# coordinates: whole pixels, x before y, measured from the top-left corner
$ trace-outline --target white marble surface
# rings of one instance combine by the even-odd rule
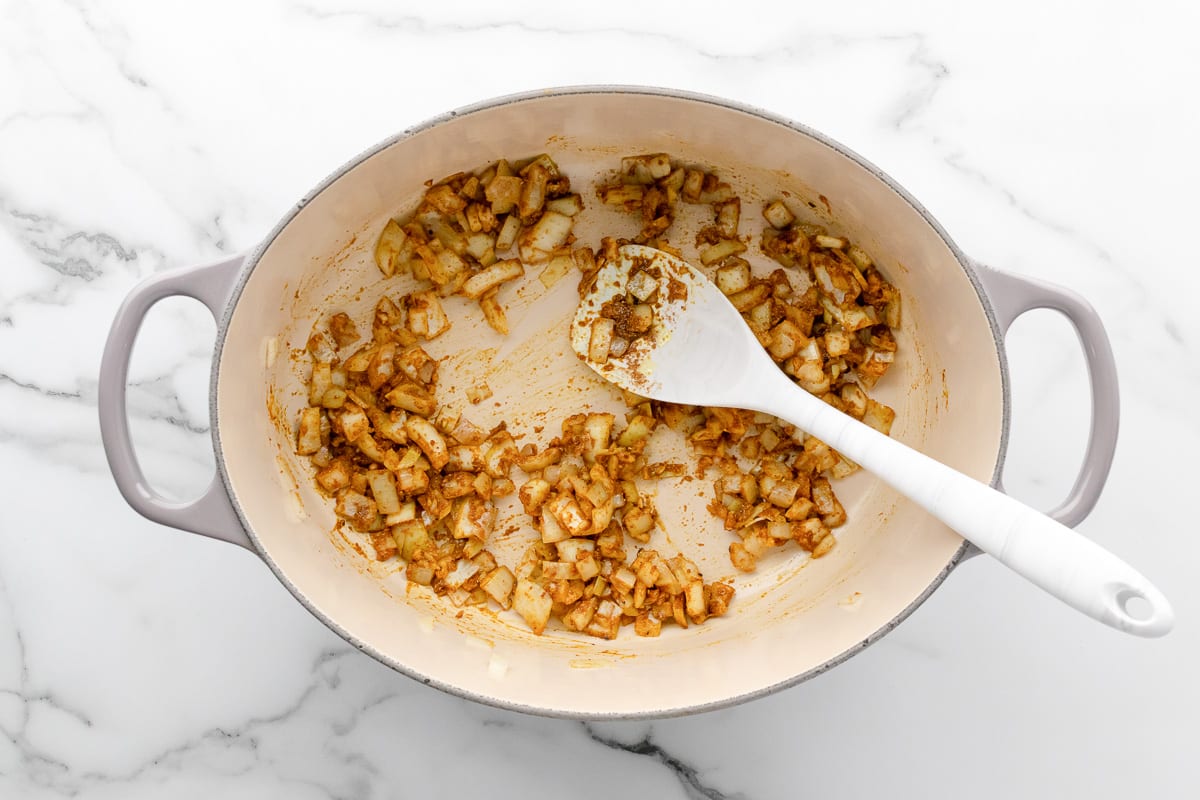
[[[659,797],[1195,797],[1200,599],[1195,499],[1200,331],[1200,261],[1194,249],[1200,132],[1196,4],[953,3],[741,3],[685,14],[646,3],[460,3],[308,2],[108,3],[0,1],[0,545],[0,798],[158,798]],[[648,83],[725,95],[804,121],[866,155],[911,190],[975,258],[1074,287],[1096,304],[1111,332],[1122,376],[1122,437],[1107,492],[1081,531],[1137,564],[1173,598],[1180,622],[1172,636],[1152,642],[1122,636],[1063,609],[984,558],[971,560],[896,632],[828,675],[730,711],[651,723],[588,724],[532,718],[473,705],[419,685],[358,654],[309,615],[247,551],[155,526],[132,513],[114,489],[99,442],[95,408],[97,362],[115,306],[141,277],[253,245],[300,195],[351,155],[419,120],[489,96],[557,84]],[[144,467],[166,491],[193,495],[212,472],[205,393],[214,324],[196,304],[174,299],[155,308],[134,354],[130,403]],[[1038,313],[1018,322],[1010,338],[1015,398],[1014,434],[1006,483],[1018,496],[1047,507],[1067,491],[1086,433],[1084,368],[1066,323]]]

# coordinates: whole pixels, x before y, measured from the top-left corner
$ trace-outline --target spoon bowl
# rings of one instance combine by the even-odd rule
[[[699,405],[736,407],[767,411],[754,405],[746,390],[760,381],[762,370],[778,371],[741,316],[711,281],[684,261],[657,249],[639,245],[625,245],[619,249],[620,258],[601,269],[591,290],[582,298],[572,328],[572,348],[599,374],[624,389],[661,401]],[[630,340],[628,350],[621,358],[589,358],[593,326],[607,303],[625,297],[631,274],[659,272],[658,280],[665,290],[651,298],[654,317],[647,335]]]

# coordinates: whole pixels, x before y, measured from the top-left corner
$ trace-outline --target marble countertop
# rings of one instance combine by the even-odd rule
[[[441,3],[405,8],[381,1],[170,4],[14,1],[0,3],[0,583],[0,798],[153,798],[650,797],[662,798],[925,797],[1195,797],[1200,601],[1195,495],[1200,332],[1200,258],[1186,244],[1196,225],[1200,127],[1196,5],[907,3],[737,3],[686,19],[652,4]],[[303,193],[350,156],[422,119],[502,93],[581,83],[647,83],[727,96],[808,123],[866,156],[911,190],[975,259],[1075,288],[1094,304],[1108,325],[1122,377],[1122,436],[1105,495],[1080,531],[1136,564],[1174,600],[1179,624],[1168,638],[1147,641],[1117,634],[1058,605],[985,557],[967,562],[897,631],[835,670],[790,690],[728,710],[666,721],[592,724],[529,717],[473,704],[417,684],[358,653],[308,614],[249,551],[153,525],[131,511],[113,487],[96,424],[96,374],[103,339],[118,303],[142,277],[253,246]],[[212,475],[206,394],[214,324],[199,305],[176,298],[153,309],[133,355],[129,404],[143,465],[165,492],[194,496]],[[1009,336],[1014,398],[1013,435],[1004,483],[1018,497],[1047,508],[1067,493],[1087,436],[1086,371],[1067,323],[1045,311],[1020,319]]]

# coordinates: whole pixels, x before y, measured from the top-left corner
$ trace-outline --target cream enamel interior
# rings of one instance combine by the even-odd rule
[[[693,98],[612,91],[546,95],[493,105],[450,117],[384,147],[345,171],[296,212],[252,266],[224,333],[215,392],[220,455],[231,493],[265,558],[305,604],[343,635],[407,673],[483,701],[551,714],[598,716],[669,714],[726,703],[795,680],[852,651],[898,618],[939,579],[963,540],[869,476],[860,473],[837,485],[851,518],[831,556],[808,564],[794,546],[766,559],[754,575],[735,575],[725,553],[731,537],[703,510],[711,488],[704,482],[661,481],[656,494],[670,534],[657,533],[652,546],[693,555],[708,578],[733,575],[738,594],[729,616],[685,631],[669,625],[658,639],[638,638],[628,629],[613,643],[580,638],[559,630],[537,638],[511,616],[455,608],[420,591],[409,593],[393,567],[373,565],[332,531],[332,505],[312,490],[309,468],[292,454],[291,425],[303,400],[304,342],[319,315],[345,309],[361,321],[384,289],[394,297],[406,290],[402,281],[384,282],[370,259],[376,235],[386,218],[413,209],[426,179],[547,150],[556,159],[587,203],[579,240],[595,245],[600,234],[633,235],[637,223],[601,208],[588,187],[624,154],[659,151],[718,170],[743,195],[743,233],[758,229],[761,198],[780,190],[868,250],[905,297],[900,359],[873,394],[898,410],[894,436],[983,481],[991,480],[1001,449],[1004,411],[1000,355],[980,297],[949,245],[909,202],[863,165],[815,137],[756,114]],[[449,301],[454,329],[427,347],[444,360],[441,380],[452,403],[477,379],[486,378],[496,397],[463,412],[483,427],[504,418],[540,444],[554,434],[563,416],[590,408],[622,409],[614,394],[571,354],[565,328],[575,300],[573,275],[546,292],[533,269],[521,288],[502,291],[514,333],[502,341],[460,300]],[[500,555],[517,550],[527,528],[496,543]],[[673,241],[690,245],[683,222]],[[272,339],[279,355],[268,366]]]

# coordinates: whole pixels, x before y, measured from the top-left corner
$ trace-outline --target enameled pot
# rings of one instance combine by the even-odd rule
[[[675,715],[729,705],[802,681],[835,666],[883,636],[915,609],[972,550],[961,538],[866,473],[855,474],[837,486],[850,518],[830,556],[809,562],[793,548],[767,558],[754,574],[733,576],[739,593],[727,617],[685,630],[672,627],[650,640],[626,632],[610,643],[555,630],[539,637],[510,615],[454,606],[404,582],[402,569],[366,559],[351,537],[335,533],[332,504],[312,488],[311,468],[294,453],[293,423],[305,400],[303,347],[315,320],[336,309],[364,318],[382,291],[398,296],[408,278],[383,279],[371,260],[375,239],[387,218],[413,210],[426,181],[493,162],[548,152],[582,193],[628,154],[658,152],[716,169],[741,192],[748,219],[765,198],[785,192],[813,217],[865,247],[905,297],[899,359],[872,393],[898,412],[892,435],[980,481],[999,482],[1007,439],[1010,407],[1003,335],[1016,316],[1036,307],[1065,313],[1079,334],[1092,382],[1091,432],[1082,472],[1054,518],[1073,526],[1091,510],[1107,477],[1118,426],[1117,384],[1111,349],[1095,312],[1071,291],[989,269],[968,259],[917,201],[871,164],[815,131],[762,111],[715,98],[647,88],[586,87],[502,98],[453,112],[411,129],[355,158],[303,198],[252,253],[158,275],[136,287],[117,314],[102,362],[99,399],[103,440],[118,487],[135,510],[159,523],[240,544],[256,553],[307,609],[356,647],[417,680],[481,702],[539,714],[589,718]],[[141,321],[154,302],[172,295],[192,296],[207,305],[219,323],[211,383],[211,426],[218,473],[205,494],[194,502],[171,503],[152,490],[135,460],[125,412],[125,382],[130,351]],[[467,411],[482,428],[502,419],[524,432],[588,408],[621,409],[621,401],[570,353],[565,327],[576,297],[569,279],[547,289],[531,278],[504,297],[514,330],[505,340],[451,302],[452,330],[428,345],[458,389],[485,378],[496,396]],[[656,501],[669,533],[657,546],[686,552],[708,576],[733,575],[726,552],[730,536],[704,510],[707,488],[697,481],[660,484]],[[637,227],[592,200],[575,232],[593,245],[601,234],[631,235]]]

